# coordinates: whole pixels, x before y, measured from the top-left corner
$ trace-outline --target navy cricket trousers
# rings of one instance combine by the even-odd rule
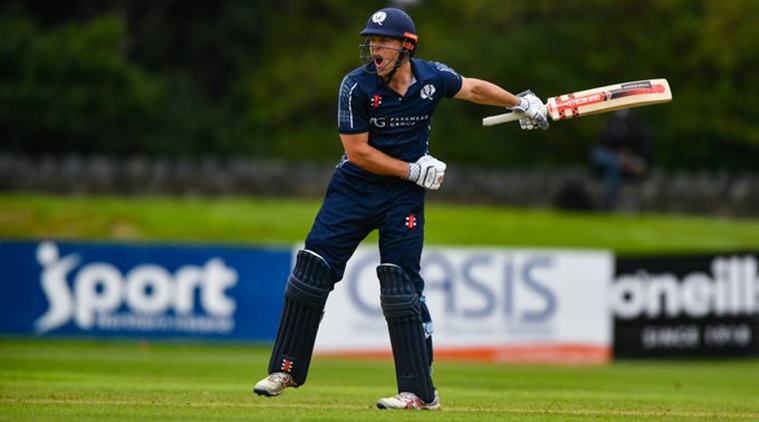
[[[343,278],[346,263],[362,240],[373,230],[378,229],[381,263],[396,264],[407,273],[422,301],[422,317],[427,335],[431,334],[430,315],[423,296],[424,282],[419,273],[424,233],[424,209],[425,189],[411,182],[388,177],[382,181],[368,181],[345,173],[339,167],[334,173],[328,187],[324,201],[305,243],[305,248],[322,256],[331,267],[335,283]]]

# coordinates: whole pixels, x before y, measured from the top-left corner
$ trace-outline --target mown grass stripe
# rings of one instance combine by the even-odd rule
[[[345,411],[377,410],[373,405],[361,405],[310,403],[277,403],[267,398],[253,398],[253,400],[263,400],[267,402],[220,402],[209,401],[200,403],[179,401],[175,402],[124,400],[92,400],[70,399],[16,399],[0,398],[0,403],[7,404],[60,405],[99,406],[149,406],[207,408],[269,408],[304,409],[347,410]],[[442,411],[457,413],[482,413],[567,416],[600,417],[608,416],[641,417],[666,417],[699,418],[726,418],[759,419],[759,412],[727,412],[723,411],[715,412],[669,410],[649,410],[571,409],[535,409],[503,407],[483,407],[445,406]]]

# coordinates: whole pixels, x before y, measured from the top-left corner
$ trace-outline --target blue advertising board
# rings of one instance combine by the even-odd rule
[[[288,248],[188,245],[166,245],[44,241],[0,241],[0,333],[7,334],[50,336],[96,336],[154,338],[203,338],[266,341],[273,340],[281,310],[285,284],[291,267],[292,251]]]

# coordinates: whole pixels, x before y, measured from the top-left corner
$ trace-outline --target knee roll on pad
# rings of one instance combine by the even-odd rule
[[[324,258],[314,252],[307,250],[299,250],[296,259],[296,264],[293,270],[293,276],[301,280],[306,280],[307,283],[320,287],[331,289],[333,285],[332,278],[332,273],[328,264]]]
[[[301,249],[298,253],[295,267],[292,274],[289,279],[285,292],[286,297],[308,306],[323,307],[327,297],[333,286],[331,272],[325,261],[317,255]]]
[[[289,279],[285,292],[285,301],[278,332],[269,366],[269,373],[278,372],[286,372],[290,373],[298,386],[305,383],[318,327],[321,320],[326,300],[333,286],[331,270],[325,261],[319,255],[302,249],[297,255],[295,268]]]
[[[381,304],[385,317],[412,317],[417,316],[421,319],[421,306],[419,298],[406,274],[401,268],[394,265],[387,264],[383,264],[377,267],[377,274],[380,281],[381,291]]]
[[[382,264],[377,269],[377,274],[380,281],[381,303],[384,315],[387,322],[394,358],[399,392],[412,392],[428,403],[434,400],[434,387],[432,383],[430,372],[430,361],[425,333],[423,327],[419,297],[405,271],[399,267],[391,264]]]

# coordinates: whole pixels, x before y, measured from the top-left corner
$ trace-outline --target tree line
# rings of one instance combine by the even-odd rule
[[[0,150],[35,155],[65,153],[167,156],[243,156],[320,161],[337,160],[342,150],[335,127],[337,89],[343,74],[358,66],[358,33],[371,13],[388,2],[339,0],[103,1],[87,0],[59,2],[9,0],[0,7]],[[655,137],[654,164],[669,168],[711,168],[756,171],[759,154],[759,75],[757,71],[759,2],[751,0],[574,0],[570,1],[428,0],[407,6],[420,34],[418,57],[445,62],[463,75],[491,80],[514,92],[529,88],[544,97],[623,81],[660,77],[668,77],[675,97],[672,103],[638,110]],[[450,100],[442,103],[432,121],[431,150],[447,161],[486,166],[547,166],[584,162],[589,147],[597,141],[607,117],[597,116],[557,123],[548,132],[524,133],[515,124],[483,129],[480,118],[499,110]]]

